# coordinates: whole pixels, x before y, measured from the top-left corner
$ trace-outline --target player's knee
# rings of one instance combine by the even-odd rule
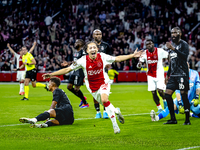
[[[80,88],[75,86],[74,90],[76,91],[74,92],[78,92]]]
[[[70,84],[68,84],[67,87],[68,90],[70,90],[74,87]]]
[[[32,87],[35,88],[36,88],[36,84],[32,84]]]
[[[162,96],[163,95],[163,91],[162,90],[158,90],[159,95]]]
[[[152,95],[157,95],[156,91],[151,91],[152,93]]]

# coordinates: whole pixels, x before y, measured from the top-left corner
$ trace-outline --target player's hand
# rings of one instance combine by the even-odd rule
[[[140,57],[142,54],[144,50],[142,50],[138,51],[138,48],[134,51],[133,56],[136,57]]]
[[[61,67],[62,65],[64,67],[68,65],[68,62],[64,61],[65,62],[61,63]]]
[[[7,45],[8,49],[10,46],[10,44],[8,42]]]
[[[12,71],[17,71],[17,69],[13,69]]]
[[[183,104],[181,100],[178,101],[179,108],[179,112],[182,114],[184,114],[184,109]]]
[[[180,105],[179,108],[179,112],[180,114],[184,114],[185,110],[184,112],[184,107]]]
[[[27,63],[25,62],[22,64],[27,65]]]
[[[170,42],[166,42],[166,47],[169,49],[174,50],[175,49]]]
[[[47,79],[52,77],[53,76],[49,73],[45,74],[42,75],[43,79]]]
[[[190,102],[196,107],[199,103],[199,99],[194,99]]]

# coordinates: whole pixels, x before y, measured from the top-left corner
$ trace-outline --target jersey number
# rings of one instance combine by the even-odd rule
[[[184,89],[184,87],[183,83],[179,83],[179,89]]]

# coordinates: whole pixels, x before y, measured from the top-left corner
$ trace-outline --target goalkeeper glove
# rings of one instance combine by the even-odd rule
[[[192,102],[192,104],[196,107],[199,103],[199,99],[193,99]]]
[[[180,114],[184,114],[184,108],[181,100],[178,101],[179,108],[179,112]]]

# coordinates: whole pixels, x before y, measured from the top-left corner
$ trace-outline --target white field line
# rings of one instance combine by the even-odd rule
[[[0,125],[0,127],[5,127],[12,126],[25,125],[26,125],[26,123],[24,124],[16,124],[4,125]],[[142,113],[138,114],[134,114],[122,115],[125,116],[135,116],[142,115],[151,114],[149,113]],[[74,120],[83,120],[96,119],[94,118],[79,118],[77,119]]]
[[[183,148],[179,149],[175,149],[178,150],[184,150],[193,149],[200,148],[200,146],[192,146],[194,147]]]

